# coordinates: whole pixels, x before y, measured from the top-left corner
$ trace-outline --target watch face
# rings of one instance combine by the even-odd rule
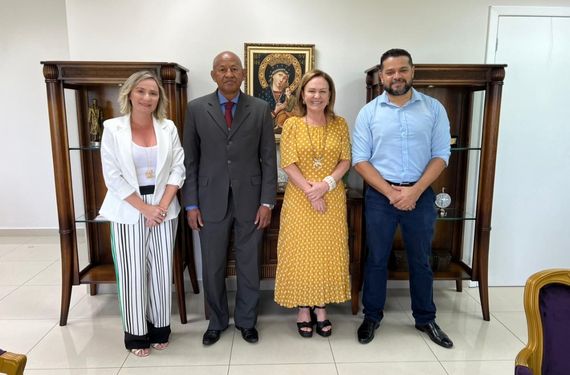
[[[435,204],[438,208],[446,208],[450,206],[451,202],[451,198],[449,194],[443,192],[436,195]]]

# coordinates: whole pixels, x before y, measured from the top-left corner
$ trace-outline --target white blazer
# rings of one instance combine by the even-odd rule
[[[107,220],[124,224],[137,224],[141,213],[124,199],[134,193],[140,194],[136,171],[132,154],[132,136],[130,122],[130,115],[114,118],[105,121],[101,144],[101,157],[104,181],[108,189],[99,213]],[[185,177],[184,154],[175,125],[171,120],[158,120],[153,117],[153,122],[158,148],[155,189],[152,200],[153,204],[158,204],[163,196],[167,184],[179,186],[179,189],[183,185]],[[165,221],[177,217],[181,207],[176,196],[169,206]]]

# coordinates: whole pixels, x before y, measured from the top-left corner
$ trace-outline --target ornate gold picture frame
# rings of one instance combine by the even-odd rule
[[[245,86],[246,93],[267,101],[270,105],[275,122],[274,127],[277,142],[281,131],[281,127],[286,118],[292,113],[295,105],[295,91],[298,87],[303,74],[314,68],[314,44],[269,44],[245,43],[244,48],[246,73]]]

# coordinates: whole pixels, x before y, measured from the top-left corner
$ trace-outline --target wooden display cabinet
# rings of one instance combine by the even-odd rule
[[[502,88],[506,65],[442,64],[415,64],[414,88],[439,100],[445,106],[451,125],[451,134],[457,143],[452,144],[451,155],[448,167],[432,185],[436,195],[444,187],[452,198],[452,204],[447,211],[447,216],[438,218],[432,245],[434,262],[434,279],[439,280],[456,280],[457,291],[461,291],[462,280],[478,281],[483,317],[485,321],[490,319],[488,295],[488,259],[494,179]],[[379,64],[366,71],[366,102],[370,101],[382,93],[383,89],[378,76]],[[472,255],[472,262],[464,261],[463,240],[467,222],[474,223]],[[408,273],[397,258],[392,264],[389,275],[391,279],[408,279]],[[401,253],[403,248],[401,237],[397,234],[393,247],[393,254]],[[476,94],[482,99],[483,112],[479,122],[477,119]],[[472,197],[466,195],[469,188],[476,189],[475,202],[469,202]],[[480,141],[473,136],[477,130],[481,130]],[[475,208],[470,212],[469,206]]]
[[[97,284],[115,283],[115,276],[111,252],[109,223],[96,218],[106,192],[102,172],[99,146],[90,144],[88,124],[88,107],[95,98],[102,109],[104,119],[121,116],[117,100],[120,86],[133,72],[147,70],[154,72],[163,84],[168,101],[167,115],[176,125],[181,139],[187,96],[187,69],[175,63],[149,62],[103,62],[43,61],[43,72],[46,84],[57,202],[62,266],[62,288],[60,325],[66,325],[69,311],[72,285],[89,284],[91,294],[97,294]],[[188,266],[194,293],[199,293],[194,264],[191,233],[185,222],[185,214],[181,213],[174,254],[174,280],[176,288],[181,321],[186,324],[186,309],[184,296],[183,267]],[[78,253],[77,225],[85,227],[88,253],[88,265],[81,270]],[[73,183],[82,183],[83,203],[78,205],[79,196],[74,197]],[[71,112],[66,112],[66,104],[75,101],[75,121]],[[76,206],[84,206],[84,212],[76,212]],[[77,167],[72,168],[72,160],[79,160]],[[66,99],[65,93],[74,92],[74,96]]]

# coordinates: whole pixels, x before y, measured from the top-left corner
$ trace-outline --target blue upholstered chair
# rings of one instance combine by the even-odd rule
[[[0,349],[0,373],[11,375],[23,375],[25,366],[27,361],[27,357],[25,355],[6,352]]]
[[[570,269],[551,269],[539,272],[529,277],[525,286],[524,303],[528,329],[528,344],[519,353],[516,358],[515,375],[570,375]]]

